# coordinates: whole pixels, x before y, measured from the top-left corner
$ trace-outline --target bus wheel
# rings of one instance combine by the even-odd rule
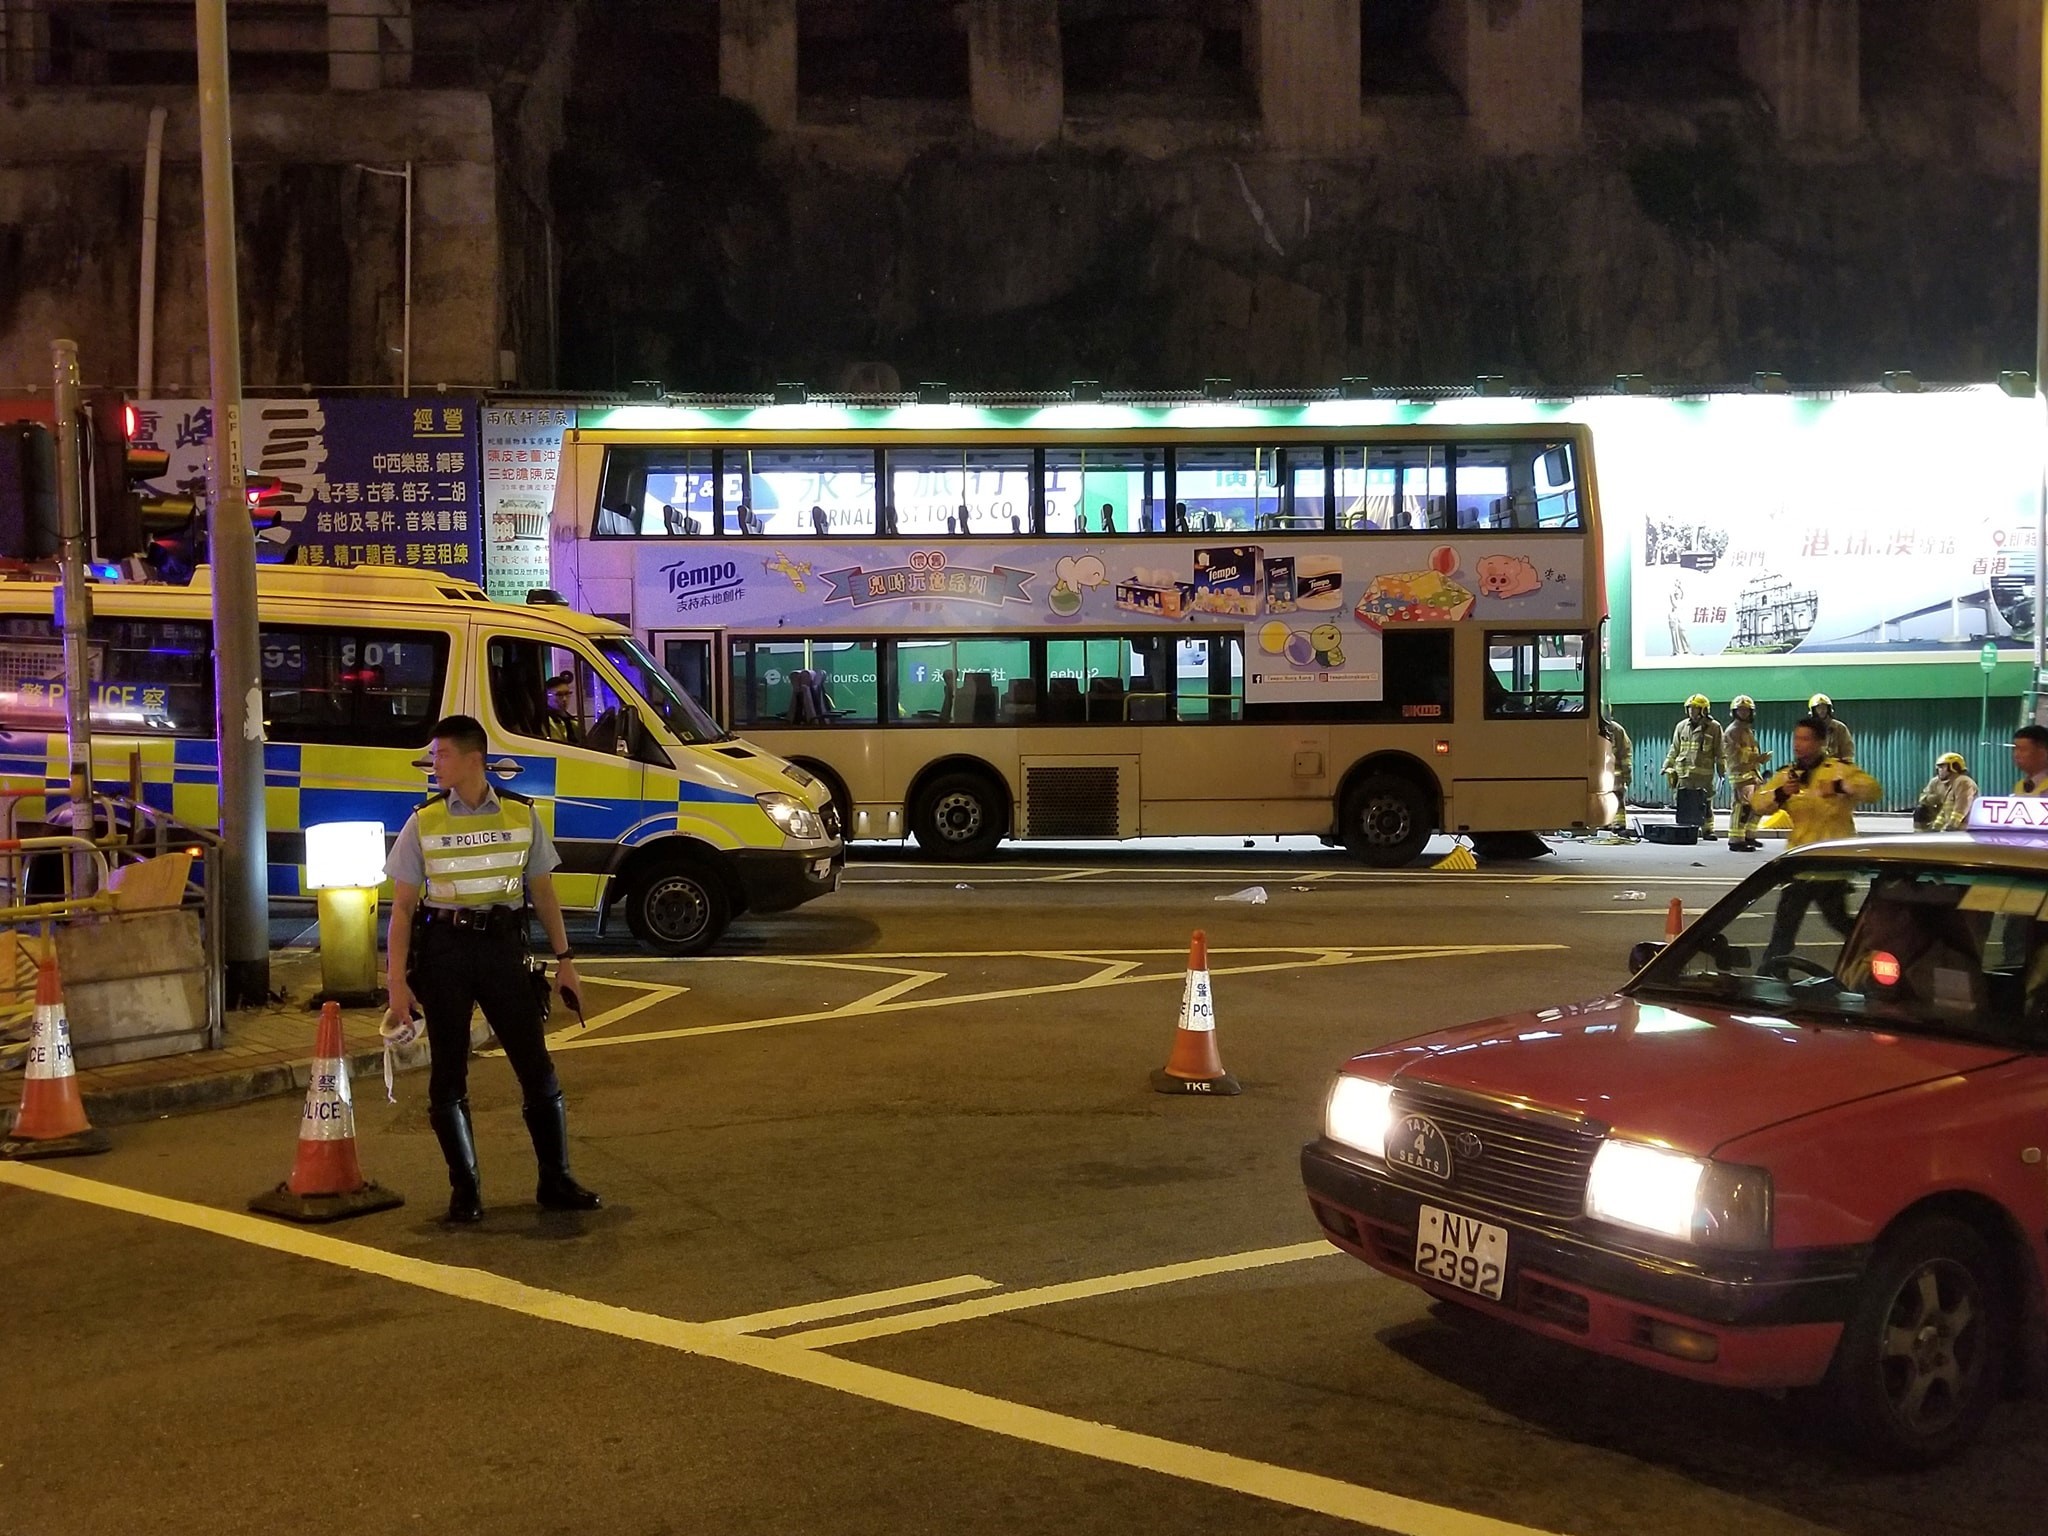
[[[642,945],[660,954],[691,955],[706,951],[721,935],[730,921],[730,904],[722,881],[708,865],[697,859],[679,856],[656,865],[633,886],[624,899],[629,928]]]
[[[1379,868],[1395,868],[1411,863],[1421,852],[1435,829],[1426,796],[1412,781],[1394,774],[1375,774],[1362,781],[1345,799],[1340,830],[1348,851]]]
[[[927,786],[917,801],[912,820],[912,831],[921,850],[928,855],[980,860],[993,852],[1003,837],[1002,798],[992,781],[975,772],[944,773]]]

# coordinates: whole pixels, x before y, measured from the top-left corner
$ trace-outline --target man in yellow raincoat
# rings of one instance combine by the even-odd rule
[[[1702,694],[1691,695],[1686,702],[1686,713],[1675,728],[1662,770],[1674,793],[1676,824],[1697,826],[1703,839],[1714,837],[1713,793],[1722,758],[1722,730],[1711,717],[1709,700]]]
[[[1825,750],[1829,722],[1808,714],[1796,723],[1793,733],[1794,759],[1753,792],[1750,803],[1761,814],[1783,809],[1791,823],[1787,843],[1793,849],[1855,833],[1853,806],[1877,801],[1883,793],[1878,781],[1852,764],[1832,758]],[[1782,974],[1796,963],[1802,923],[1808,910],[1817,907],[1832,929],[1846,938],[1853,924],[1847,909],[1848,881],[1819,874],[1799,876],[1782,889],[1760,972]]]
[[[1723,770],[1731,786],[1732,803],[1729,850],[1755,852],[1762,846],[1755,833],[1762,817],[1749,800],[1761,783],[1772,754],[1761,748],[1755,729],[1755,702],[1750,695],[1737,695],[1731,702],[1731,720],[1723,732],[1722,753]]]
[[[1950,751],[1937,758],[1935,775],[1922,792],[1914,814],[1915,830],[1939,832],[1958,830],[1965,827],[1969,811],[1978,794],[1978,786],[1968,773],[1965,759],[1959,754]]]

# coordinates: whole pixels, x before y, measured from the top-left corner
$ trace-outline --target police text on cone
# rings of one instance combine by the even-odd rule
[[[84,1112],[55,960],[45,955],[38,968],[34,1016],[22,1100],[14,1126],[0,1142],[0,1155],[21,1160],[107,1151],[106,1137],[92,1128]]]
[[[351,1086],[343,1044],[339,1005],[329,1001],[322,1008],[311,1076],[301,1118],[294,1165],[286,1182],[251,1199],[250,1209],[305,1222],[323,1222],[403,1204],[402,1197],[365,1179],[358,1158]]]
[[[1176,1094],[1233,1095],[1241,1092],[1241,1084],[1223,1069],[1216,1041],[1216,1023],[1212,988],[1207,966],[1205,934],[1198,930],[1192,935],[1188,968],[1174,1042],[1166,1067],[1151,1076],[1155,1091]]]

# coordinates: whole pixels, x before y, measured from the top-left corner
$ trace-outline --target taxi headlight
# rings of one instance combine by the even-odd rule
[[[1326,1105],[1325,1133],[1328,1138],[1377,1158],[1384,1158],[1386,1136],[1391,1117],[1392,1085],[1350,1076],[1340,1076],[1332,1088]]]
[[[1638,1230],[1709,1246],[1744,1249],[1768,1247],[1770,1236],[1770,1179],[1762,1169],[1719,1163],[1643,1143],[1611,1139],[1603,1142],[1592,1163],[1584,1206],[1589,1216]]]
[[[812,841],[823,839],[824,834],[822,819],[810,806],[795,796],[779,792],[769,792],[757,796],[757,802],[772,822],[788,836],[799,840]]]

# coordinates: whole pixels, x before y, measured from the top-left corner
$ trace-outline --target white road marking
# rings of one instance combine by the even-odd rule
[[[563,1041],[603,1027],[651,1008],[689,990],[686,985],[644,982],[624,978],[586,977],[586,985],[637,989],[644,995],[593,1016],[586,1016],[587,1022],[571,1022],[549,1033],[545,1041],[551,1048]],[[560,1011],[568,1012],[565,1004]],[[496,1050],[490,1054],[503,1054]]]
[[[831,1327],[822,1327],[784,1335],[786,1340],[815,1350],[1043,1306],[1182,1282],[1211,1276],[1343,1255],[1327,1242],[1314,1241],[1044,1286]]]
[[[866,1006],[855,1004],[749,1020],[611,1035],[577,1031],[573,1037],[550,1043],[556,1050],[583,1050],[760,1030],[800,1024],[1051,995],[1087,988],[1181,982],[1185,974],[1177,970],[1135,975],[1097,976],[1079,980],[934,997],[901,998]],[[1507,945],[1414,946],[1370,951],[1324,951],[1297,949],[1267,952],[1313,956],[1302,960],[1235,966],[1210,965],[1212,977],[1417,960],[1429,960],[1554,951],[1567,947],[1555,944]],[[1212,960],[1221,952],[1210,951]]]
[[[755,1333],[884,1310],[999,1288],[999,1283],[974,1274],[873,1292],[829,1299],[713,1321],[703,1326],[736,1333]]]
[[[0,1183],[131,1215],[144,1217],[531,1318],[741,1366],[1004,1437],[1336,1518],[1400,1536],[1549,1536],[1536,1529],[1289,1468],[1102,1424],[866,1365],[794,1343],[672,1319],[540,1288],[474,1268],[433,1263],[306,1230],[69,1175],[36,1164],[0,1163]]]

